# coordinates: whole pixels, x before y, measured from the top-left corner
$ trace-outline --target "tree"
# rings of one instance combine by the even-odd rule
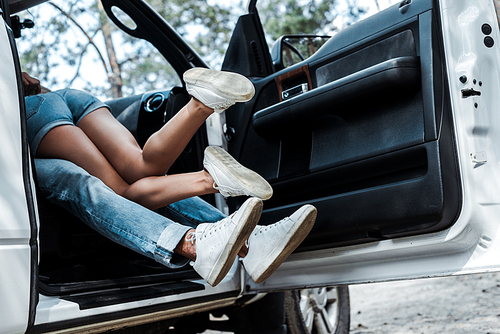
[[[38,77],[47,85],[54,87],[68,87],[76,83],[82,88],[100,96],[109,96],[115,98],[122,96],[122,91],[129,95],[148,90],[171,86],[179,83],[178,77],[159,53],[147,42],[128,36],[112,24],[107,17],[99,0],[89,0],[72,3],[59,0],[44,5],[34,11],[36,31],[23,31],[26,38],[19,43],[21,51],[21,60],[24,70]],[[209,63],[220,62],[220,56],[230,37],[231,27],[230,12],[218,6],[209,6],[206,0],[193,0],[189,2],[179,1],[153,0],[149,3],[158,10],[181,34],[191,38],[193,45],[198,52],[206,55]],[[90,58],[101,65],[109,86],[101,83],[93,76],[89,79],[85,77],[82,65]],[[116,52],[117,40],[120,45],[120,53]],[[193,35],[191,28],[200,31]],[[46,8],[51,6],[54,10],[50,11]],[[201,25],[209,29],[200,29]]]
[[[58,87],[70,86],[81,77],[82,63],[89,52],[89,48],[95,52],[95,60],[102,65],[105,73],[109,73],[109,66],[104,54],[96,41],[96,37],[101,30],[101,25],[94,19],[96,12],[95,2],[84,1],[74,3],[68,3],[60,2],[60,4],[50,2],[42,7],[35,9],[34,18],[36,29],[24,33],[26,38],[18,41],[21,51],[21,61],[23,69],[40,78],[46,85]],[[86,82],[85,89],[93,93],[99,93],[106,89],[104,85],[93,82]]]
[[[108,75],[108,79],[110,84],[113,98],[122,97],[122,84],[121,68],[118,63],[114,45],[112,35],[112,28],[102,4],[101,1],[97,0],[96,3],[99,13],[99,17],[101,28],[105,43],[106,47],[109,63],[111,70],[107,70]]]
[[[363,17],[367,13],[367,8],[359,4],[357,0],[260,0],[259,5],[260,15],[266,32],[273,41],[283,35],[298,34],[307,34],[330,35],[350,24],[354,23]]]

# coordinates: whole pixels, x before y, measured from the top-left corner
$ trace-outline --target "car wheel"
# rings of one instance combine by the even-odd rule
[[[287,330],[289,334],[321,334],[325,333],[338,334],[345,334],[349,333],[350,319],[350,312],[349,293],[347,285],[337,287],[327,287],[289,291],[285,294],[285,305]]]

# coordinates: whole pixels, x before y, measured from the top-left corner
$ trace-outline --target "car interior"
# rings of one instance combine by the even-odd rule
[[[428,233],[444,229],[453,224],[460,209],[460,184],[453,140],[452,118],[444,64],[439,18],[434,0],[404,1],[353,25],[332,36],[310,57],[288,67],[283,66],[281,56],[272,60],[255,2],[251,0],[248,13],[239,17],[221,69],[238,72],[252,79],[256,88],[256,96],[249,103],[236,105],[226,112],[226,134],[229,152],[244,165],[256,171],[268,180],[274,188],[274,196],[266,202],[261,223],[268,224],[278,221],[306,202],[318,207],[318,219],[312,231],[297,251],[302,252]],[[175,283],[198,276],[191,268],[171,270],[151,260],[117,245],[98,234],[63,209],[48,202],[39,194],[41,260],[39,269],[41,293],[52,295],[67,295],[78,292],[89,292],[112,287],[138,286],[159,282]],[[207,66],[149,6],[139,0],[126,2],[106,0],[102,2],[111,20],[124,31],[135,37],[147,39],[158,49],[179,73],[193,66]],[[141,145],[188,101],[189,97],[184,88],[180,87],[107,101],[115,117],[129,129]],[[205,129],[200,129],[170,172],[175,173],[200,170],[203,149],[208,143]],[[138,26],[135,30],[128,29],[112,12],[114,5],[128,14]],[[179,284],[167,287],[157,293],[178,293],[201,288]],[[228,200],[230,211],[237,209],[244,199],[238,198]],[[288,47],[282,39],[277,47],[280,54]],[[18,11],[15,1],[10,1],[12,14]],[[215,199],[207,195],[206,200],[213,204]]]

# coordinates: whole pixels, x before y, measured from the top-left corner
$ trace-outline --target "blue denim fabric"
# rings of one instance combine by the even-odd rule
[[[216,222],[226,217],[221,212],[201,199],[196,197],[177,202],[154,212],[140,205],[130,201],[116,194],[99,179],[88,174],[85,170],[66,160],[52,159],[35,159],[36,172],[39,186],[43,194],[52,202],[65,208],[91,227],[103,235],[118,243],[142,254],[170,268],[178,268],[187,264],[189,260],[173,252],[176,246],[190,228],[195,228],[199,223]]]
[[[103,107],[109,108],[108,106],[93,96],[85,92],[71,89],[65,89],[47,93],[25,97],[25,101],[27,117],[28,140],[34,156],[40,143],[44,136],[52,129],[57,126],[64,125],[77,125],[80,120],[89,113]]]

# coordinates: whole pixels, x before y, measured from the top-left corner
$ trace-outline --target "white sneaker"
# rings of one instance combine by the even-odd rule
[[[300,244],[310,232],[315,222],[317,214],[316,208],[311,205],[304,205],[289,217],[269,226],[256,226],[248,241],[249,252],[242,260],[244,267],[255,283],[261,283],[271,276],[275,271]]]
[[[195,231],[185,237],[189,241],[195,239],[196,259],[193,266],[196,272],[212,286],[216,286],[226,275],[230,269],[238,253],[254,229],[260,217],[262,210],[262,201],[256,198],[249,198],[236,212],[216,223],[210,223],[200,224]]]
[[[215,146],[209,146],[205,149],[203,166],[215,181],[213,187],[221,193],[225,197],[232,197],[245,195],[259,198],[263,200],[269,199],[273,193],[273,189],[265,179],[255,172],[243,166],[223,149]]]
[[[255,95],[255,90],[252,82],[245,77],[239,74],[225,71],[216,71],[203,68],[192,68],[184,73],[183,78],[186,84],[186,88],[189,94],[197,99],[206,106],[213,109],[216,113],[220,113],[236,103],[249,101]]]

